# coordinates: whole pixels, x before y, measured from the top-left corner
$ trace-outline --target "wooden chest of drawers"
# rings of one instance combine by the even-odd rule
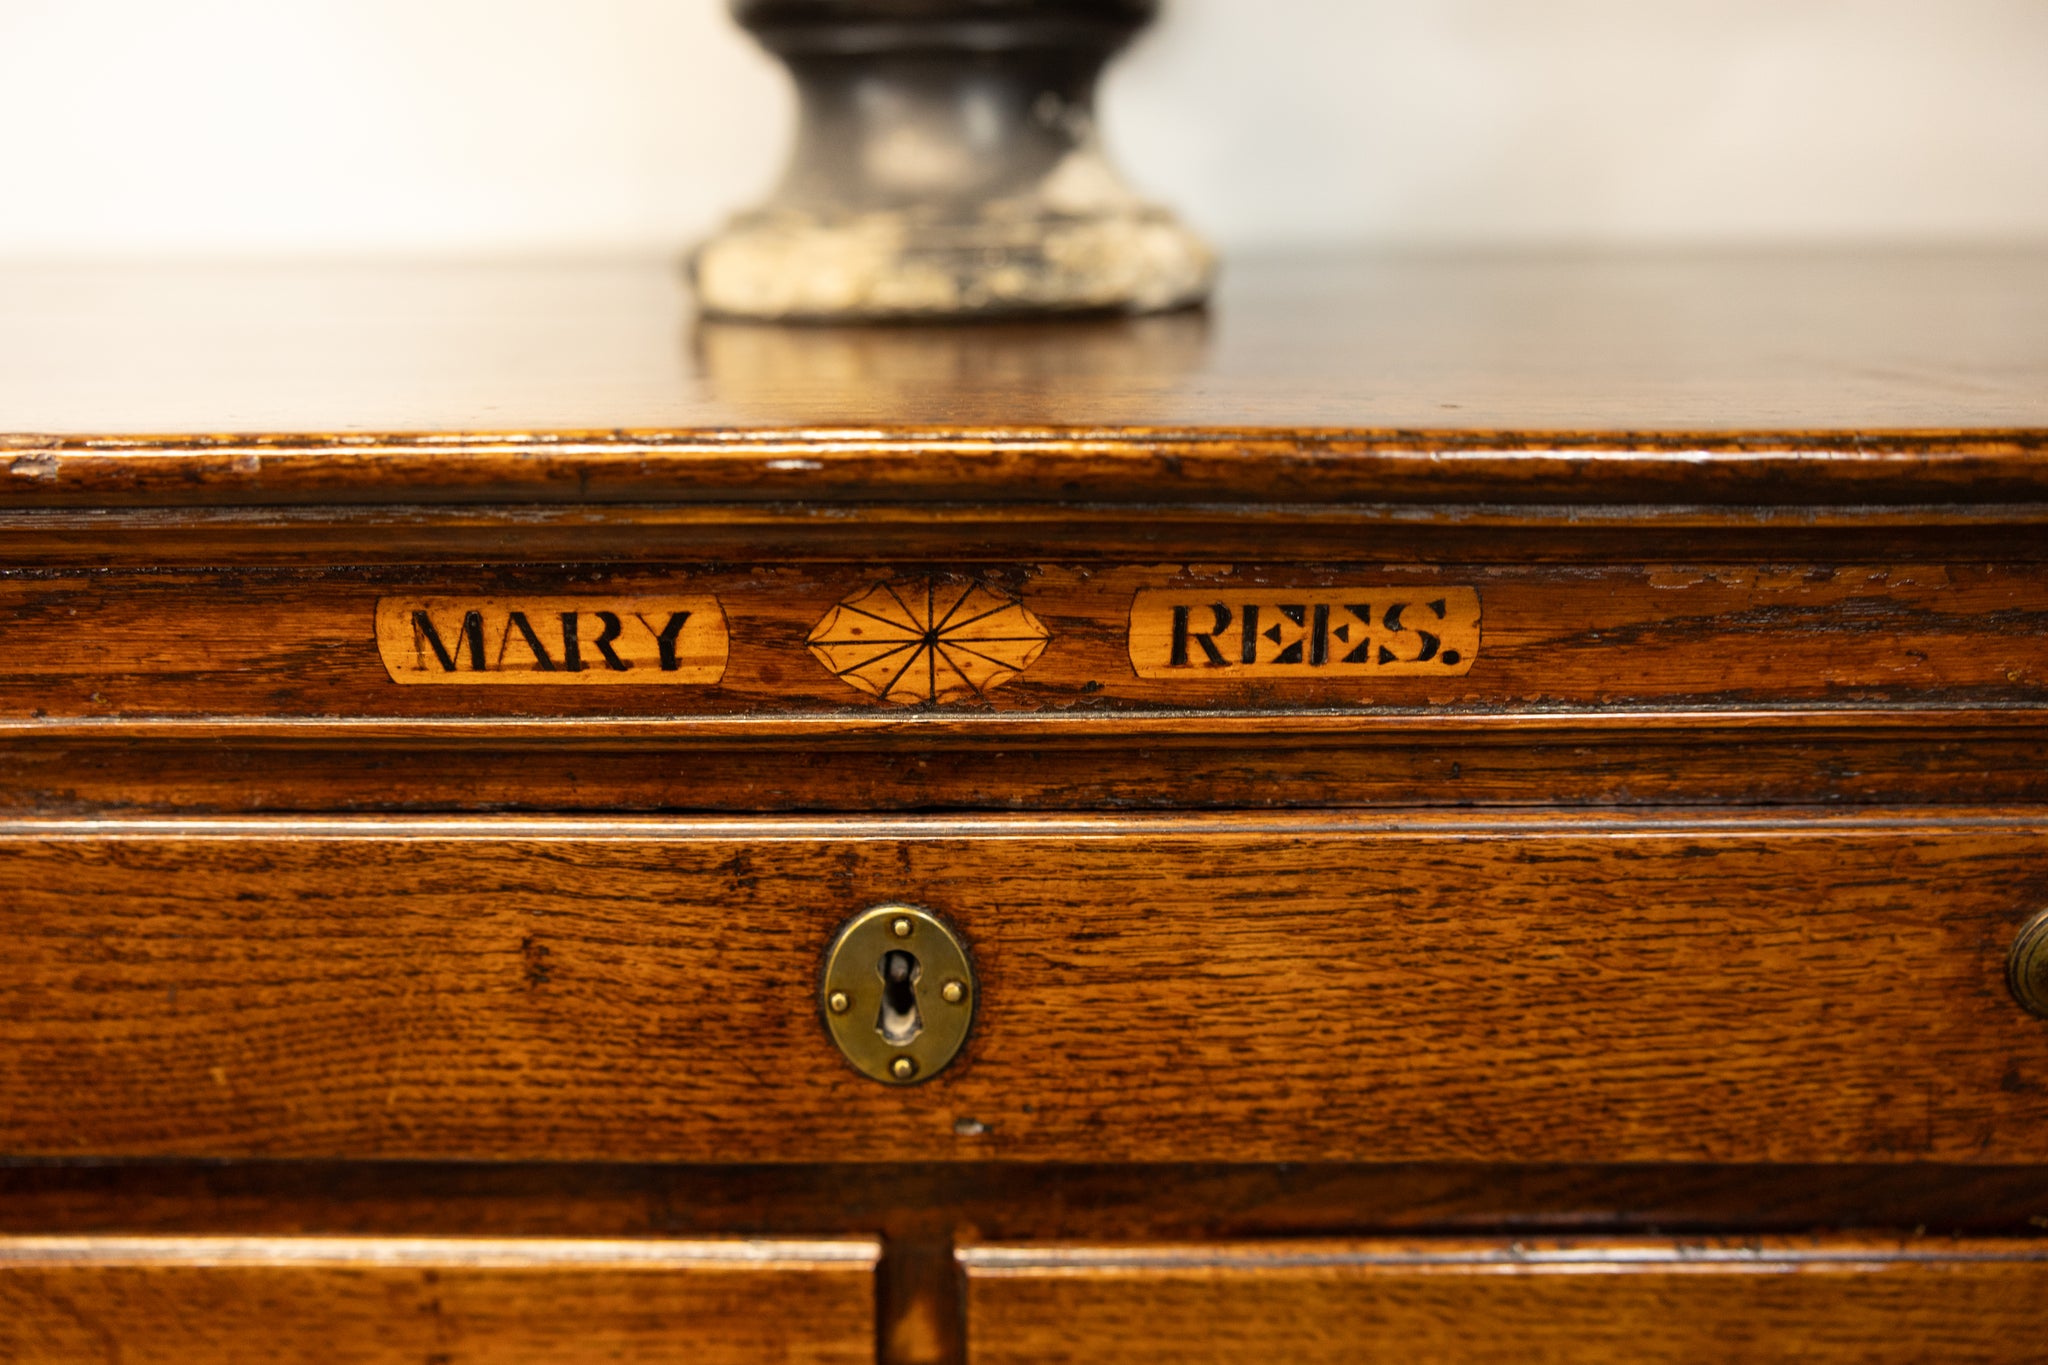
[[[2035,1361],[2048,1346],[2048,1042],[2048,954],[2015,950],[2048,907],[2048,255],[1345,262],[1245,268],[1210,314],[1038,326],[835,330],[692,323],[669,276],[639,267],[21,273],[0,297],[0,925],[0,1358],[26,1360],[1058,1360]]]

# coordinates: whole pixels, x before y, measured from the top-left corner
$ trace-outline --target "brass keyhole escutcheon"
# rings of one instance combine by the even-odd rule
[[[2036,1015],[2048,1018],[2048,911],[2043,911],[2028,922],[2019,932],[2008,960],[2008,982],[2013,995],[2021,1005]]]
[[[977,985],[964,943],[949,925],[926,909],[900,904],[883,904],[858,913],[842,927],[827,952],[820,988],[823,1018],[836,1045],[854,1067],[871,1078],[892,1085],[918,1084],[938,1074],[957,1056],[966,1039],[976,1009]]]

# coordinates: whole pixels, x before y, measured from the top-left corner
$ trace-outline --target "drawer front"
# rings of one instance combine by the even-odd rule
[[[0,579],[10,650],[0,665],[0,725],[214,720],[232,722],[725,719],[760,737],[792,718],[845,733],[942,716],[973,728],[1026,715],[1103,722],[1147,716],[1426,714],[1438,720],[1520,710],[1550,714],[1808,708],[1817,722],[1843,703],[2038,707],[2048,700],[2048,567],[2034,564],[1652,563],[1533,564],[980,564],[941,572],[828,562],[466,569],[368,568],[350,563],[311,569],[33,571]],[[655,641],[671,625],[665,662]]]
[[[2048,902],[2048,831],[2032,821],[1785,818],[1587,823],[1338,817],[1282,823],[1218,817],[1195,820],[1040,819],[656,824],[432,822],[12,825],[0,830],[0,1151],[5,1154],[845,1161],[989,1160],[2036,1161],[2048,1158],[2048,1023],[2016,1006],[2004,978],[2014,933]],[[892,899],[929,907],[958,927],[979,980],[974,1022],[958,1060],[920,1085],[876,1082],[845,1064],[820,1017],[819,971],[834,932],[852,912]]]
[[[1112,1359],[1161,1359],[1200,1365],[1279,1359],[1297,1365],[1409,1359],[1459,1365],[1512,1361],[1560,1365],[1723,1365],[1727,1362],[2035,1362],[2048,1332],[2048,1244],[1944,1242],[1926,1250],[1895,1244],[1815,1243],[1729,1247],[1612,1243],[1564,1247],[1359,1244],[1240,1245],[1199,1248],[981,1247],[962,1250],[973,1365],[1032,1365]]]
[[[876,1243],[869,1241],[723,1243],[321,1238],[19,1238],[0,1238],[0,1358],[12,1362],[220,1362],[358,1363],[607,1361],[715,1365],[778,1361],[846,1365],[873,1360]]]

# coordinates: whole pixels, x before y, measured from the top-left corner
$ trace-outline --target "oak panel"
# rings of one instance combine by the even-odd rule
[[[634,1164],[144,1160],[14,1163],[0,1168],[0,1232],[169,1235],[329,1233],[369,1236],[640,1237],[882,1235],[893,1247],[902,1240],[1169,1242],[1443,1235],[1515,1237],[1726,1234],[1800,1236],[1818,1228],[1925,1232],[1938,1237],[2038,1237],[2048,1219],[2048,1167],[1900,1163],[1743,1165],[1664,1163],[1581,1165],[1458,1162],[1353,1164],[912,1162],[844,1164]]]
[[[117,724],[159,719],[615,719],[655,717],[747,720],[758,734],[780,717],[887,722],[1051,715],[1069,723],[1130,715],[1285,714],[1479,716],[1510,712],[1933,705],[2048,705],[2048,569],[2039,564],[1435,566],[1146,564],[1092,567],[1023,563],[928,567],[844,563],[805,565],[678,565],[661,574],[595,565],[505,569],[23,573],[0,577],[0,614],[10,645],[0,666],[0,722]],[[560,670],[523,686],[398,686],[378,651],[379,598],[477,603],[524,593],[617,607],[643,596],[715,597],[730,627],[730,652],[721,678],[701,686],[590,688]],[[1475,589],[1483,616],[1473,657],[1425,676],[1364,674],[1334,664],[1362,635],[1332,649],[1329,663],[1265,666],[1254,678],[1209,665],[1198,647],[1186,667],[1138,677],[1129,647],[1133,601],[1161,593],[1231,619],[1217,654],[1239,652],[1244,602],[1356,589],[1380,606],[1407,601],[1412,624],[1433,598]],[[1022,600],[1051,639],[1009,682],[935,706],[890,704],[835,676],[810,646],[810,633],[841,604],[887,581],[950,599],[971,583]],[[486,643],[480,617],[476,653],[520,663],[531,651],[499,616]],[[453,611],[442,618],[455,679],[506,677],[472,673]]]
[[[869,1166],[657,1166],[143,1162],[17,1165],[0,1171],[0,1216],[8,1227],[77,1233],[346,1232],[362,1235],[673,1237],[730,1234],[813,1237],[830,1232],[882,1233],[888,1245],[880,1296],[886,1360],[957,1360],[962,1318],[953,1238],[1174,1240],[1358,1235],[1367,1229],[1510,1234],[1624,1229],[1798,1231],[1820,1226],[1940,1229],[1946,1235],[2029,1235],[2048,1204],[2048,1174],[2038,1167],[1876,1166],[1705,1167],[1667,1164],[1575,1168],[1471,1164],[1339,1166],[1126,1166],[924,1162]]]
[[[2048,831],[2035,819],[1921,815],[1608,819],[1128,817],[799,821],[14,823],[0,830],[0,890],[10,952],[0,959],[0,1150],[17,1154],[821,1161],[1027,1160],[2040,1161],[2048,1147],[2048,1031],[2007,996],[2002,961],[2014,929],[2048,901]],[[878,1087],[843,1064],[816,1016],[815,977],[826,943],[848,913],[893,898],[938,909],[964,932],[982,981],[977,1024],[959,1061],[927,1085]]]
[[[1964,804],[2048,802],[2048,712],[1832,710],[1825,718],[1784,714],[1505,716],[1375,723],[1329,715],[1261,718],[1233,727],[1219,717],[1032,723],[986,739],[928,721],[890,743],[858,727],[839,737],[794,733],[703,735],[701,722],[330,725],[152,723],[119,731],[81,727],[12,731],[0,747],[0,808],[21,814],[441,812],[803,812],[1061,809],[1277,809],[1388,804],[1405,807]]]
[[[752,1364],[763,1360],[849,1365],[873,1359],[875,1242],[758,1243],[251,1237],[0,1237],[0,1358],[29,1365],[118,1360],[133,1365],[259,1362],[381,1363],[606,1361]]]
[[[1168,1359],[1196,1365],[1259,1359],[1306,1365],[1386,1358],[1460,1364],[1509,1360],[1561,1365],[1755,1362],[1880,1363],[2037,1361],[2048,1325],[2048,1243],[1818,1241],[1737,1244],[1632,1242],[1557,1244],[1316,1243],[1149,1248],[989,1246],[963,1248],[973,1365],[1032,1365],[1128,1358]]]
[[[2048,492],[2002,503],[1981,502],[1973,485],[1948,490],[1962,501],[1872,505],[1846,489],[1837,503],[1712,506],[1542,502],[1516,506],[1467,502],[1248,505],[1244,503],[1162,504],[1151,499],[1006,503],[650,502],[466,506],[346,504],[207,507],[95,506],[0,511],[0,535],[13,565],[97,567],[561,564],[666,565],[680,560],[770,563],[864,560],[878,563],[1272,561],[1343,562],[1366,548],[1381,563],[1783,563],[2039,561],[2048,515]]]
[[[1002,326],[788,328],[698,322],[673,260],[427,265],[13,266],[0,279],[0,425],[17,434],[356,432],[319,461],[266,458],[257,442],[142,441],[140,461],[114,450],[63,469],[71,454],[44,441],[20,447],[61,467],[17,471],[4,496],[45,500],[71,491],[217,501],[388,496],[405,486],[579,498],[732,479],[798,496],[878,482],[860,447],[904,450],[936,427],[958,446],[1069,427],[1128,459],[984,460],[967,480],[938,443],[924,469],[898,462],[887,482],[934,487],[1129,481],[1210,491],[1220,475],[1278,498],[1315,486],[1318,433],[1604,433],[1649,451],[1657,485],[1723,493],[1688,453],[1702,432],[1905,432],[1907,449],[1945,431],[2048,427],[2048,251],[2013,250],[1322,256],[1234,259],[1209,310],[1163,317]],[[1249,435],[1278,426],[1310,440],[1274,449],[1263,488],[1229,451],[1165,465],[1145,445],[1165,432]],[[1981,467],[1890,468],[1865,438],[1834,445],[1844,470],[1790,470],[1792,480],[1936,483],[1988,473]],[[1607,481],[1582,452],[1529,441],[1538,459],[1514,470],[1560,486]],[[580,433],[474,462],[445,432]],[[1467,469],[1418,457],[1394,486],[1459,486]],[[676,460],[631,435],[691,437]],[[1768,486],[1789,471],[1768,463],[1733,480]],[[2038,487],[2040,472],[2003,466]]]

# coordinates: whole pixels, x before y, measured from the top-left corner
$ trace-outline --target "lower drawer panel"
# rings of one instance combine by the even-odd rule
[[[716,1365],[777,1361],[845,1365],[873,1360],[876,1243],[869,1241],[723,1243],[715,1242],[310,1238],[17,1238],[0,1238],[0,1360],[11,1362],[238,1365],[242,1362],[371,1365],[487,1361],[504,1365],[575,1360]]]
[[[1364,1359],[1462,1365],[1511,1361],[1558,1365],[1717,1365],[1748,1361],[1923,1365],[1927,1362],[2039,1362],[2048,1338],[2048,1244],[1982,1242],[1911,1245],[1841,1242],[1716,1246],[1616,1242],[1573,1246],[1290,1244],[1173,1248],[977,1247],[959,1253],[967,1281],[970,1360],[976,1365],[1040,1365],[1122,1359],[1172,1360],[1185,1365],[1240,1365],[1247,1360],[1284,1360],[1293,1365],[1352,1365]]]
[[[1019,1161],[2038,1162],[2048,1158],[2048,1022],[2020,1009],[2006,986],[2006,956],[2017,929],[2048,904],[2048,820],[1735,815],[1719,819],[1068,818],[672,822],[357,821],[0,825],[0,1155],[720,1161]],[[826,950],[846,916],[887,900],[928,906],[959,928],[979,976],[965,1049],[949,1069],[917,1085],[878,1084],[846,1064],[823,1023],[818,982]]]

